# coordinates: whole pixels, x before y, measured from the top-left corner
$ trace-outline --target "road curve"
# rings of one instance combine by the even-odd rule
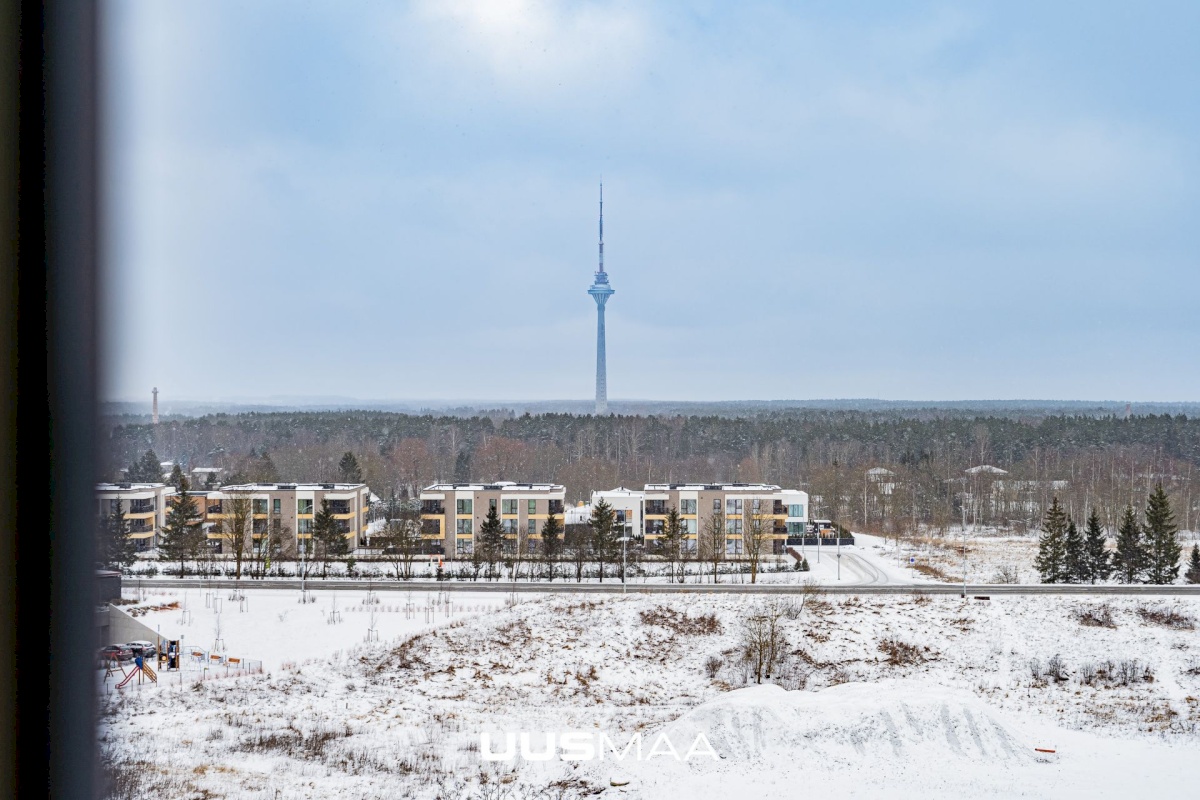
[[[404,591],[585,593],[693,594],[698,593],[741,594],[793,594],[805,591],[803,584],[661,584],[633,583],[623,586],[619,583],[591,584],[498,581],[489,582],[324,580],[307,581],[307,589],[315,591]],[[968,584],[965,592],[970,596],[1032,595],[1161,596],[1200,596],[1200,585],[1178,585],[1156,586],[1141,585],[1005,584]],[[887,595],[910,595],[916,592],[931,595],[962,595],[962,584],[875,583],[862,585],[820,585],[822,593],[848,595],[870,594]],[[237,582],[231,579],[149,579],[123,578],[124,588],[231,589]],[[243,579],[240,583],[242,588],[297,591],[301,588],[300,581],[292,579],[264,580]]]

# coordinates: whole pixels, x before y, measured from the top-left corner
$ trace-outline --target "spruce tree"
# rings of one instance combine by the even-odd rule
[[[357,484],[362,482],[362,472],[358,462],[353,453],[348,451],[342,457],[338,465],[339,473],[341,482]]]
[[[129,536],[128,525],[121,510],[117,506],[109,514],[99,517],[97,532],[97,560],[104,568],[119,569],[131,566],[136,561],[137,543]]]
[[[141,457],[128,468],[126,477],[129,482],[136,483],[162,483],[163,479],[160,460],[152,449],[146,451]]]
[[[675,583],[676,565],[680,562],[683,536],[683,529],[682,520],[676,508],[672,505],[668,512],[660,542],[664,559],[668,567],[668,583]]]
[[[562,523],[557,515],[550,513],[541,529],[541,555],[547,565],[548,579],[553,582],[555,570],[555,562],[562,549],[562,536],[563,528]]]
[[[1035,566],[1040,574],[1043,583],[1063,583],[1068,579],[1066,541],[1068,524],[1067,516],[1055,497],[1043,520],[1042,529]]]
[[[186,485],[186,479],[179,464],[177,462],[173,467],[168,482],[177,492],[186,491],[183,487]]]
[[[1191,552],[1187,571],[1185,573],[1185,580],[1190,584],[1200,584],[1200,545],[1194,545]]]
[[[1085,551],[1086,575],[1087,582],[1094,584],[1100,581],[1106,581],[1112,573],[1111,557],[1105,546],[1106,538],[1097,513],[1093,507],[1086,522],[1084,547]]]
[[[483,560],[487,563],[487,579],[491,580],[495,573],[495,566],[502,554],[504,538],[503,529],[494,501],[489,507],[487,514],[480,528],[477,547]]]
[[[1088,581],[1089,573],[1084,538],[1078,529],[1074,520],[1069,517],[1065,539],[1065,581],[1069,583],[1083,583]]]
[[[187,494],[189,484],[181,472],[178,477],[180,481],[176,496],[170,500],[170,506],[167,512],[158,547],[160,560],[179,563],[179,576],[184,576],[186,558],[198,550],[198,539],[202,534],[199,511],[194,499]]]
[[[592,539],[592,550],[599,563],[599,572],[600,582],[603,582],[605,565],[614,555],[616,535],[615,524],[615,513],[613,509],[602,497],[592,509],[592,513],[589,522]]]
[[[322,499],[321,507],[314,516],[312,532],[315,554],[322,562],[322,579],[326,578],[330,561],[344,555],[348,552],[348,544],[330,510],[328,500]]]
[[[1118,532],[1113,560],[1113,568],[1116,575],[1121,582],[1128,584],[1140,582],[1146,563],[1146,555],[1141,534],[1141,529],[1132,506],[1127,506],[1118,525]]]
[[[1182,549],[1177,539],[1177,528],[1169,500],[1160,483],[1149,497],[1145,511],[1145,521],[1144,532],[1147,557],[1147,581],[1152,584],[1160,585],[1171,584],[1178,578],[1180,567],[1179,563]]]

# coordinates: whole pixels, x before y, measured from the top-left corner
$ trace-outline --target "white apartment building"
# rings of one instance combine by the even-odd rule
[[[776,485],[732,483],[716,484],[689,483],[685,484],[646,484],[641,491],[621,488],[593,493],[592,505],[603,499],[618,512],[618,519],[625,527],[625,533],[651,550],[662,533],[669,510],[673,508],[679,513],[683,527],[685,547],[691,551],[697,548],[700,534],[707,520],[717,517],[725,529],[725,553],[734,557],[744,552],[743,537],[746,521],[753,518],[771,520],[771,552],[784,553],[788,536],[803,537],[809,518],[809,498],[807,493],[799,490],[786,490]]]
[[[425,551],[453,558],[470,556],[474,552],[478,533],[490,509],[495,507],[501,521],[506,549],[534,552],[540,543],[540,529],[551,514],[561,518],[564,514],[565,487],[557,484],[523,484],[501,481],[493,483],[442,483],[429,486],[420,493],[422,537]]]

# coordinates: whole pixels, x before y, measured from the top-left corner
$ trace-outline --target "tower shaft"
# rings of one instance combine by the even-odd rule
[[[604,265],[603,220],[603,188],[601,182],[600,191],[600,198],[598,267],[593,284],[588,291],[597,304],[596,394],[595,405],[597,415],[608,413],[607,397],[605,322],[605,306],[608,299],[616,291],[611,288]]]

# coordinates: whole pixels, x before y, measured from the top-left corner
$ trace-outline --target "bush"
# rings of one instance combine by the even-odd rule
[[[907,643],[893,637],[889,637],[881,640],[878,645],[878,650],[887,656],[886,663],[893,666],[902,666],[920,664],[930,660],[926,654],[929,650],[928,647],[922,648],[916,645]]]
[[[1181,611],[1175,606],[1162,605],[1158,606],[1141,605],[1137,609],[1137,613],[1144,622],[1155,624],[1178,630],[1193,630],[1195,626],[1193,617]]]
[[[667,628],[678,634],[685,635],[703,635],[718,634],[723,630],[718,618],[713,614],[702,615],[693,617],[666,606],[659,606],[652,609],[640,612],[641,621],[647,625],[655,625]]]
[[[1113,619],[1112,610],[1109,604],[1105,603],[1098,606],[1087,606],[1076,610],[1075,617],[1083,626],[1113,628],[1117,627]]]
[[[713,655],[706,660],[704,665],[707,676],[711,679],[714,679],[723,665],[723,661],[720,657]]]

